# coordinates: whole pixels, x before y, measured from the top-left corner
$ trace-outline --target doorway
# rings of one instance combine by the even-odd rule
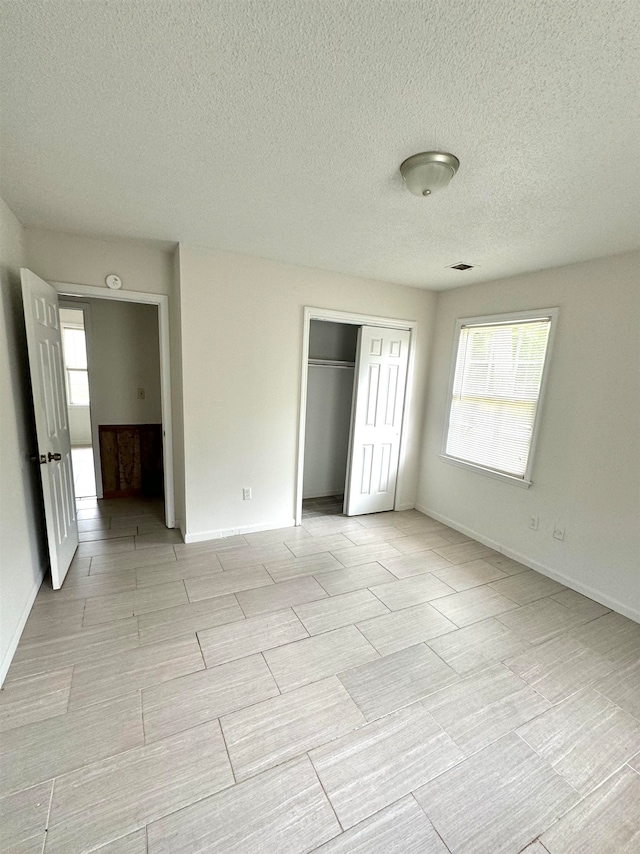
[[[344,514],[351,515],[397,509],[404,456],[404,427],[409,411],[408,401],[412,368],[411,332],[417,322],[353,314],[323,309],[304,308],[304,321],[296,516],[296,525],[301,525],[303,500],[335,500],[344,493]]]
[[[85,312],[89,379],[92,444],[97,498],[113,496],[113,483],[102,483],[102,458],[101,447],[110,444],[123,452],[116,464],[117,470],[147,466],[146,483],[152,485],[164,498],[164,520],[167,528],[175,527],[170,374],[168,296],[99,288],[92,286],[51,282],[58,292],[60,302],[77,308],[78,299],[91,310]],[[96,364],[97,360],[109,361],[109,357],[103,358],[93,345],[96,308],[127,308],[127,304],[139,313],[133,322],[137,332],[137,347],[149,347],[149,336],[142,334],[141,323],[148,330],[155,327],[155,363],[157,370],[157,384],[131,374],[126,391],[127,401],[113,386],[102,394],[93,379],[98,369],[109,371],[109,364]],[[107,410],[98,411],[96,407],[101,398],[110,397],[119,402],[120,407],[114,419],[108,419]],[[145,411],[145,415],[128,419],[125,412],[135,413],[135,406]],[[146,464],[141,444],[152,448],[150,463],[148,453]],[[134,499],[143,489],[137,487],[127,496]],[[120,428],[129,428],[122,439],[116,435]],[[141,440],[139,435],[143,426],[147,431]],[[160,467],[152,462],[160,456]],[[123,402],[130,408],[123,411]],[[158,409],[151,407],[154,400]],[[114,485],[119,490],[122,483]],[[109,431],[100,428],[116,428]]]

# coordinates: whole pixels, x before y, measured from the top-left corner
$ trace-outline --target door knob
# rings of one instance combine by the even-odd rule
[[[55,460],[56,461],[60,461],[61,459],[61,455],[60,453],[56,453],[52,454],[50,451],[48,454],[48,461],[50,462]]]

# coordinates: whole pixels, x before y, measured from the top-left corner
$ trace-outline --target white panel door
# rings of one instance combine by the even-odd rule
[[[359,333],[354,408],[351,431],[350,458],[348,469],[344,513],[349,516],[391,510],[394,506],[407,373],[410,331],[373,327],[361,327]]]
[[[78,529],[77,525],[64,375],[64,367],[58,307],[58,296],[56,290],[29,270],[21,269],[24,311],[38,446],[38,460],[42,484],[47,535],[53,588],[57,590],[61,587],[78,544]]]

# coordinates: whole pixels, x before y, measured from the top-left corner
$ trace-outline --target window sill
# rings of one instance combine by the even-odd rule
[[[445,463],[476,472],[483,475],[527,489],[532,485],[532,481],[510,475],[503,473],[453,457],[440,453],[439,458]]]

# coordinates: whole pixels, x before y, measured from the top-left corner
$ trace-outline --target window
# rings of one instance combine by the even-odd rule
[[[62,323],[62,333],[67,389],[67,399],[70,406],[89,406],[89,392],[86,349],[85,332],[82,327]]]
[[[456,329],[456,344],[449,399],[450,405],[445,429],[442,459],[455,464],[472,467],[492,476],[529,486],[530,482],[537,421],[547,372],[552,331],[557,315],[557,308],[541,311],[457,320]]]

